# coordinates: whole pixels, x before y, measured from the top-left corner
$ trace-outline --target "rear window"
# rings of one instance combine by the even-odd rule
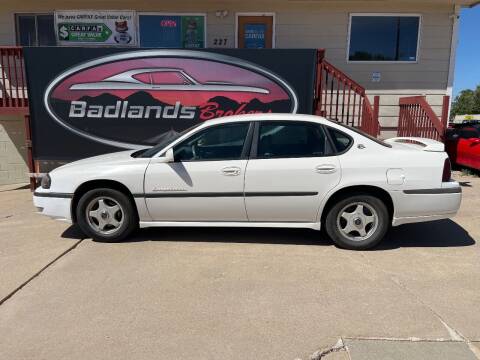
[[[342,153],[348,150],[352,144],[353,143],[353,139],[351,137],[344,133],[333,128],[327,126],[327,130],[329,134],[336,149],[337,153]]]
[[[384,146],[385,147],[392,148],[392,145],[391,145],[364,132],[356,128],[349,126],[345,125],[341,123],[330,120],[327,120],[337,125],[341,126],[350,130],[373,141],[380,145]]]
[[[463,128],[458,131],[459,136],[464,139],[477,138],[479,137],[479,132],[476,128],[472,127],[467,127],[469,128]]]

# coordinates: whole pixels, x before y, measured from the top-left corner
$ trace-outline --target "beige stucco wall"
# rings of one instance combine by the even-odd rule
[[[454,7],[453,2],[445,0],[424,2],[402,1],[290,1],[283,0],[269,1],[264,0],[224,1],[157,1],[141,0],[131,1],[121,0],[95,1],[85,0],[81,2],[66,0],[24,0],[20,1],[4,0],[0,3],[0,45],[15,45],[14,22],[14,12],[52,12],[56,9],[75,9],[80,6],[85,9],[130,9],[149,12],[207,12],[207,46],[214,47],[214,38],[227,38],[227,47],[235,47],[235,21],[237,12],[275,12],[275,40],[277,48],[326,48],[326,58],[365,87],[371,95],[381,95],[380,121],[387,135],[393,134],[390,130],[396,126],[398,117],[398,98],[401,96],[426,94],[436,113],[441,114],[442,96],[446,93],[449,69]],[[412,13],[421,15],[420,45],[418,62],[409,64],[351,63],[346,62],[348,36],[349,14],[358,12],[369,13],[381,12],[385,13]],[[381,72],[381,81],[376,83],[371,82],[372,72]],[[228,10],[228,15],[221,19],[215,15],[215,10]]]
[[[28,182],[28,169],[26,163],[26,156],[25,137],[23,117],[4,116],[0,118],[0,185]]]

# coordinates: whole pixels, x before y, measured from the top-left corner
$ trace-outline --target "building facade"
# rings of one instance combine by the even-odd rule
[[[120,22],[116,25],[124,34],[118,41],[130,42],[128,46],[233,48],[237,47],[312,48],[325,49],[326,59],[368,90],[368,96],[381,95],[379,118],[383,137],[394,136],[398,120],[398,97],[413,95],[425,95],[433,110],[440,116],[443,96],[452,94],[453,75],[459,11],[462,6],[474,6],[476,1],[460,0],[400,1],[387,0],[381,1],[260,0],[230,1],[166,1],[162,2],[115,0],[69,2],[53,0],[41,1],[27,0],[19,1],[5,0],[0,3],[0,46],[61,46],[69,43],[60,29],[59,11],[73,10],[73,14],[88,10],[94,14],[98,11],[114,12],[120,10],[132,13],[135,21],[126,26]],[[25,150],[23,143],[23,117],[3,114],[0,118],[0,184],[26,181]],[[83,46],[112,46],[112,44],[91,43]]]

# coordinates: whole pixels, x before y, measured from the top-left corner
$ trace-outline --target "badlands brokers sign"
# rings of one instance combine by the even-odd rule
[[[31,108],[34,155],[37,160],[70,160],[121,149],[134,149],[154,144],[199,122],[219,117],[243,114],[275,112],[311,113],[315,55],[314,50],[281,50],[259,51],[235,50],[225,51],[151,50],[55,48],[28,48],[25,53]],[[309,67],[294,69],[295,63],[286,64],[285,59],[296,62],[300,54]],[[54,64],[48,60],[52,58],[58,59]]]

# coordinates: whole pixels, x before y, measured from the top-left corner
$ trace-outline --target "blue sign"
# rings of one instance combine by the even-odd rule
[[[181,16],[155,15],[140,15],[139,18],[140,40],[140,46],[143,47],[166,48],[182,48],[182,25]]]
[[[267,29],[266,24],[245,24],[244,29],[244,47],[252,49],[262,49],[266,47],[265,40],[266,33]]]

